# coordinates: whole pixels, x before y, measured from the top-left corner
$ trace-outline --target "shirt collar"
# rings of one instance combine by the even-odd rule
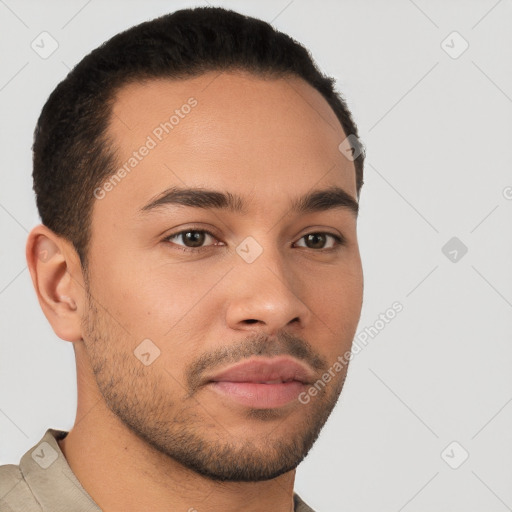
[[[100,508],[82,486],[74,474],[66,460],[57,440],[64,438],[69,432],[55,429],[48,429],[42,439],[37,444],[24,454],[20,461],[19,467],[27,483],[43,511],[50,511],[67,509],[76,512],[101,512]]]
[[[22,456],[19,467],[35,498],[39,503],[43,512],[52,512],[56,510],[73,510],[73,512],[103,512],[82,486],[71,469],[57,441],[65,437],[69,432],[50,428],[39,442]],[[298,495],[294,493],[294,511],[299,512],[314,512],[301,500]]]

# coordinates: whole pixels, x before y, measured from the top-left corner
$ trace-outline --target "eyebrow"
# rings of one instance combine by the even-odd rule
[[[248,213],[244,199],[236,194],[201,188],[187,188],[171,187],[163,192],[140,209],[139,213],[145,214],[168,206],[177,205],[206,209],[220,209],[243,215]],[[351,212],[357,217],[359,209],[359,204],[349,193],[337,186],[332,186],[326,189],[314,190],[292,201],[290,207],[291,211],[300,214],[312,213],[337,209],[347,210]]]

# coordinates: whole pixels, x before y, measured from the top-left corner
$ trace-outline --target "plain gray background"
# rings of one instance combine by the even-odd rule
[[[368,153],[362,192],[359,234],[365,277],[365,299],[358,333],[367,330],[397,300],[404,310],[369,340],[367,346],[354,356],[340,401],[316,445],[297,473],[296,490],[318,512],[431,511],[500,512],[512,509],[512,313],[512,30],[512,1],[328,1],[284,0],[208,2],[267,20],[308,47],[324,72],[334,76],[354,115]],[[70,344],[57,338],[39,308],[26,266],[24,251],[27,232],[39,221],[32,191],[30,150],[35,122],[48,95],[84,55],[117,32],[163,13],[206,2],[164,1],[32,1],[0,0],[0,155],[0,464],[15,463],[50,427],[68,430],[73,425],[76,403],[74,355]],[[55,52],[44,59],[30,47],[45,30],[59,44]]]

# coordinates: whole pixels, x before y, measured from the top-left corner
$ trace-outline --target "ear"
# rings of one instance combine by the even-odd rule
[[[71,243],[57,235],[44,225],[39,225],[32,229],[28,237],[26,247],[26,257],[33,284],[42,310],[57,336],[64,340],[73,342],[81,340],[81,322],[84,309],[84,301],[86,296],[80,260]]]

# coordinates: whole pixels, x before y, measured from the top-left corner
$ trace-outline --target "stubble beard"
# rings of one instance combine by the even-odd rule
[[[305,409],[294,423],[289,416],[280,416],[280,412],[272,409],[248,409],[246,415],[250,433],[250,422],[275,422],[276,426],[264,435],[243,439],[234,437],[229,431],[229,425],[224,425],[207,412],[208,404],[201,404],[200,391],[189,397],[174,399],[164,383],[176,381],[165,372],[158,375],[161,366],[143,366],[130,350],[122,350],[129,343],[126,332],[106,313],[97,311],[93,298],[89,295],[89,308],[83,320],[84,342],[98,387],[107,406],[124,426],[158,452],[172,459],[188,469],[211,480],[228,482],[254,482],[272,479],[296,468],[307,455],[336,404],[344,384],[346,370],[337,382],[332,381],[308,404],[296,405]]]

